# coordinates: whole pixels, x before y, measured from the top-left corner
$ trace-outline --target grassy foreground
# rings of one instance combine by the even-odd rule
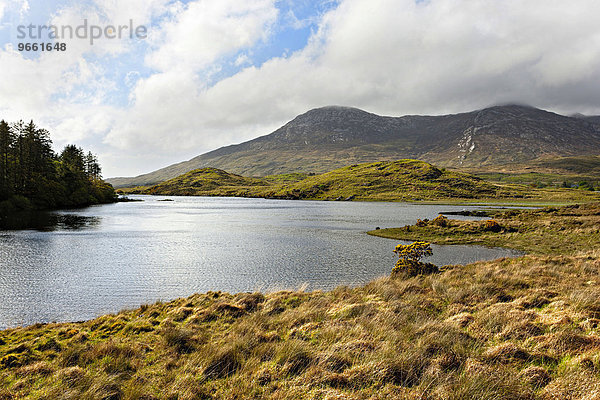
[[[472,242],[474,237],[507,237],[506,241],[535,254],[513,259],[505,259],[462,266],[446,266],[440,274],[409,278],[382,278],[359,288],[342,287],[329,292],[293,292],[228,294],[211,292],[165,303],[158,303],[85,322],[36,326],[0,331],[0,399],[252,399],[594,399],[600,397],[600,223],[600,203],[539,211],[516,211],[497,216],[500,232],[482,231],[477,224],[451,221],[443,229],[458,242]],[[408,229],[412,239],[434,239],[438,233],[428,225]],[[472,225],[475,232],[459,236]],[[537,244],[526,244],[537,235]]]
[[[530,202],[559,203],[588,202],[600,200],[600,193],[582,190],[545,188],[535,189],[524,185],[504,183],[492,183],[470,174],[438,168],[423,161],[406,159],[395,161],[386,161],[351,165],[318,175],[297,174],[284,174],[257,178],[245,177],[214,168],[203,168],[192,171],[154,186],[120,189],[123,193],[161,195],[258,197],[280,199],[391,201],[430,201],[457,202],[490,201],[532,203]]]

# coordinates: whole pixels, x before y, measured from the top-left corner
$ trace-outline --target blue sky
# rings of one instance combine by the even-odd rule
[[[259,41],[250,49],[246,48],[226,54],[217,61],[219,69],[217,73],[211,69],[210,75],[206,77],[209,86],[234,74],[251,65],[258,66],[275,57],[284,57],[305,47],[309,38],[318,28],[318,23],[322,15],[337,6],[337,0],[278,0],[274,4],[278,11],[278,19],[272,28],[273,32],[266,40]],[[132,48],[125,54],[119,54],[112,57],[95,54],[82,54],[84,59],[105,70],[104,76],[114,83],[115,87],[109,94],[114,104],[125,107],[128,103],[129,91],[131,84],[131,77],[146,78],[156,71],[146,66],[143,60],[144,54],[151,48],[147,40],[135,40]],[[41,26],[48,25],[54,16],[62,10],[71,8],[92,9],[98,8],[96,2],[91,0],[84,1],[68,0],[54,1],[27,1],[26,10],[23,10],[23,3],[15,2],[10,6],[10,11],[2,18],[3,26],[0,30],[0,44],[4,45],[10,43],[16,48],[19,42],[26,42],[18,38],[17,27],[22,26],[22,31],[27,31],[29,25]],[[156,15],[145,24],[151,33],[153,27],[159,26],[165,15]],[[41,52],[25,52],[22,57],[29,59],[40,58]],[[242,64],[235,63],[241,55],[247,61]],[[110,18],[105,18],[102,27],[111,24]],[[179,1],[182,5],[190,4],[191,0]]]
[[[33,119],[51,132],[56,148],[75,142],[98,154],[106,176],[137,175],[217,148],[267,134],[299,114],[316,107],[331,105],[353,106],[384,115],[439,114],[472,110],[499,103],[520,102],[562,113],[600,114],[600,33],[595,16],[600,15],[600,2],[589,0],[568,3],[561,0],[424,0],[304,0],[88,0],[82,1],[0,0],[0,117],[9,121]],[[92,47],[86,39],[60,39],[68,45],[65,52],[18,52],[17,26],[30,24],[79,26],[85,20],[103,27],[127,23],[131,20],[148,28],[148,39],[99,39]]]

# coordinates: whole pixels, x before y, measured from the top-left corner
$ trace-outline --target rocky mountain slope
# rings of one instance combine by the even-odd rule
[[[195,169],[210,166],[246,176],[257,176],[293,172],[323,172],[349,164],[415,158],[447,167],[486,167],[526,162],[545,157],[600,154],[600,126],[598,117],[564,116],[519,104],[492,107],[467,113],[439,116],[419,116],[385,117],[352,108],[334,106],[314,109],[302,114],[272,133],[241,144],[224,147],[171,166],[133,178],[115,178],[108,180],[116,187],[151,185],[170,179]]]

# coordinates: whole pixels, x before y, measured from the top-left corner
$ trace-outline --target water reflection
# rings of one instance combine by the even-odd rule
[[[45,232],[50,232],[58,230],[77,230],[97,227],[100,223],[101,219],[99,217],[74,214],[70,214],[39,211],[20,211],[4,214],[0,214],[0,230],[10,231],[11,230],[35,230]]]

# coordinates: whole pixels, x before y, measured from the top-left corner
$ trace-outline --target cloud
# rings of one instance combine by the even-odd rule
[[[13,11],[19,14],[20,18],[27,13],[29,9],[29,4],[28,0],[0,0],[0,21],[4,15],[8,11]]]
[[[325,15],[306,48],[288,57],[274,58],[257,67],[249,67],[209,87],[192,73],[175,70],[175,64],[198,68],[213,61],[224,51],[245,46],[245,39],[225,39],[218,50],[199,44],[202,56],[187,53],[193,44],[183,41],[181,50],[166,45],[176,42],[187,31],[186,16],[167,28],[169,38],[161,49],[151,55],[151,63],[165,70],[139,83],[133,94],[134,106],[108,136],[106,142],[115,144],[124,149],[140,145],[149,151],[178,152],[191,147],[203,151],[263,134],[310,108],[331,104],[342,104],[361,107],[381,114],[434,113],[465,111],[500,102],[517,101],[560,110],[598,110],[600,91],[589,90],[586,97],[575,99],[568,89],[578,84],[600,89],[600,48],[595,18],[600,12],[600,4],[584,0],[574,5],[559,1],[502,1],[488,0],[476,2],[466,0],[415,2],[411,0],[347,0]],[[175,139],[165,146],[165,136]]]
[[[259,40],[264,39],[268,36],[270,25],[274,23],[278,13],[273,0],[249,0],[242,2],[235,0],[227,0],[211,1],[202,0],[191,3],[172,20],[162,26],[155,44],[158,47],[145,58],[148,65],[161,71],[167,71],[175,67],[184,67],[194,70],[203,69],[224,55],[234,53],[238,50],[252,46]]]
[[[250,57],[246,54],[240,54],[236,59],[234,62],[235,67],[236,66],[239,66],[251,64],[251,62]]]
[[[567,2],[563,0],[426,0],[343,0],[330,11],[298,21],[293,12],[279,12],[275,0],[198,0],[185,3],[162,0],[144,1],[98,0],[85,7],[72,6],[55,14],[55,21],[80,21],[83,14],[100,23],[133,19],[149,25],[151,34],[143,48],[134,42],[103,42],[91,49],[81,43],[73,43],[73,51],[61,59],[49,54],[33,61],[11,51],[0,51],[0,71],[11,71],[11,80],[0,80],[0,111],[3,117],[27,114],[41,118],[62,141],[72,135],[98,144],[107,160],[120,160],[118,166],[104,165],[108,175],[141,173],[227,144],[236,143],[267,133],[310,108],[333,104],[354,106],[385,115],[461,112],[497,103],[521,102],[565,113],[600,113],[600,35],[597,26],[600,4],[594,0]],[[304,26],[308,19],[313,32],[304,48],[291,54],[275,54],[263,59],[264,49],[277,42],[281,26]],[[123,88],[112,78],[110,68],[97,61],[104,56],[114,57],[115,68],[124,63]],[[109,94],[116,90],[126,92],[130,104],[123,109],[114,105]],[[259,59],[266,60],[260,64],[250,63]]]

